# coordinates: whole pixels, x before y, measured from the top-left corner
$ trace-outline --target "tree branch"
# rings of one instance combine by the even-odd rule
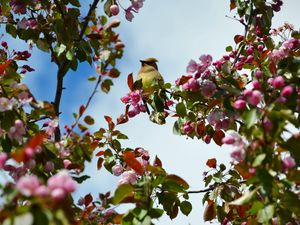
[[[68,60],[64,58],[60,64],[57,60],[56,64],[58,65],[57,79],[56,92],[54,101],[54,105],[56,116],[59,117],[60,113],[60,104],[62,95],[63,87],[64,76],[66,75],[67,70]],[[84,34],[90,20],[90,17],[92,13],[96,8],[96,7],[100,0],[94,0],[92,4],[84,21],[79,37],[79,40],[81,40]],[[55,137],[55,141],[60,141],[61,137],[61,132],[59,128],[59,126],[57,130],[56,128]],[[55,4],[56,3],[58,8],[60,8],[59,10],[62,15],[64,13],[57,0],[55,0]]]

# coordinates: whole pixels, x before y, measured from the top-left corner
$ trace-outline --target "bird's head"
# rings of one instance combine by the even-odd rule
[[[155,58],[151,57],[152,58],[147,58],[143,60],[140,60],[140,61],[142,65],[142,67],[146,65],[148,65],[154,67],[157,71],[158,69],[157,62],[159,61]]]

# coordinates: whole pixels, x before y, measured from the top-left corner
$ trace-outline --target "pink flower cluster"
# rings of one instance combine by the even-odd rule
[[[8,132],[8,136],[11,140],[15,140],[18,141],[19,144],[22,144],[23,140],[23,136],[26,132],[23,122],[20,120],[16,120],[14,126],[11,127]]]
[[[131,22],[133,20],[134,16],[133,12],[134,13],[138,13],[139,9],[143,7],[143,4],[145,0],[131,0],[131,4],[125,11],[125,18],[129,21]]]
[[[128,104],[134,108],[128,111],[128,115],[129,117],[133,117],[137,115],[141,112],[145,113],[147,110],[147,109],[142,100],[142,91],[140,90],[136,90],[131,92],[125,96],[122,97],[121,100],[123,103]]]
[[[134,170],[125,168],[120,164],[116,164],[112,169],[112,173],[116,176],[122,176],[118,183],[118,185],[125,184],[134,184],[137,182],[138,178],[138,176]],[[149,164],[149,161],[150,157],[148,151],[147,151],[142,148],[137,148],[136,151],[139,156],[137,159],[145,169],[148,164]]]
[[[198,64],[195,60],[190,60],[187,67],[187,73],[191,74],[195,74],[194,75],[182,76],[181,78],[177,79],[175,83],[176,83],[177,86],[182,85],[183,90],[186,91],[196,92],[200,91],[203,96],[208,98],[213,96],[214,95],[216,91],[216,87],[215,83],[211,80],[209,80],[213,78],[212,73],[212,72],[209,68],[212,64],[212,57],[209,55],[201,55],[199,59],[200,61]]]
[[[46,197],[50,197],[56,201],[60,201],[64,199],[68,194],[74,192],[76,188],[77,184],[70,176],[67,172],[63,170],[58,173],[50,178],[49,179],[47,183],[47,185],[42,185],[37,176],[33,175],[28,175],[21,177],[18,181],[16,185],[16,187],[23,196],[29,197],[34,196],[46,198]]]
[[[222,139],[222,143],[234,146],[233,150],[231,153],[231,157],[235,160],[240,162],[244,160],[245,154],[244,147],[245,149],[245,143],[243,139],[239,134],[235,132],[232,132],[227,136]]]
[[[15,105],[16,102],[15,99],[9,99],[5,97],[0,97],[0,112],[3,112],[12,110],[14,105]]]
[[[219,130],[222,129],[227,130],[229,128],[230,124],[230,119],[228,118],[226,118],[226,116],[224,112],[217,110],[213,110],[215,111],[212,111],[208,114],[207,119],[208,123],[213,126],[215,130]]]

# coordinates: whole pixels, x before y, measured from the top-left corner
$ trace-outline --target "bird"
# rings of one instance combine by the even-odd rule
[[[164,80],[158,69],[157,62],[159,61],[155,58],[151,57],[143,60],[140,60],[141,63],[141,67],[138,73],[137,77],[137,81],[141,80],[142,84],[142,88],[144,96],[148,97],[149,96],[155,91],[163,87],[164,81]]]

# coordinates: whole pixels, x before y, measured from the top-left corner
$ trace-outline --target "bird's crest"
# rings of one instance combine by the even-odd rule
[[[153,67],[157,70],[158,70],[158,68],[156,62],[158,62],[158,60],[156,58],[152,57],[148,58],[147,58],[143,60],[140,60],[140,61],[142,64],[142,66],[147,65],[149,65]]]

